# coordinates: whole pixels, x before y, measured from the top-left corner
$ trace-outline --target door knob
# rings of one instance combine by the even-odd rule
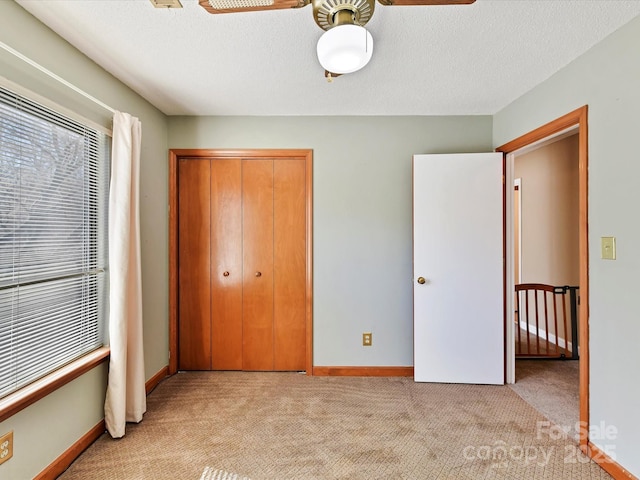
[[[227,271],[225,271],[223,274],[224,277],[227,277],[231,274]]]
[[[255,273],[256,278],[257,277],[261,277],[262,273],[261,275],[261,271],[260,273],[259,271]]]
[[[418,277],[417,282],[420,284],[425,284],[426,281],[424,277]]]

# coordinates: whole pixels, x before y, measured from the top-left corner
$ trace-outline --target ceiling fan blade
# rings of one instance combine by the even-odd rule
[[[280,9],[297,8],[303,7],[310,3],[310,0],[199,0],[199,4],[210,13],[214,14],[243,12]]]
[[[477,0],[378,0],[382,5],[391,6],[409,6],[413,5],[418,6],[447,5],[459,5],[472,4]]]

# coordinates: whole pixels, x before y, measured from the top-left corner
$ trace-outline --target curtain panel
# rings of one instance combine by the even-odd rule
[[[141,122],[127,113],[115,112],[113,122],[112,171],[109,204],[109,269],[110,273],[109,324],[110,358],[108,382],[105,406],[105,419],[107,430],[114,439],[125,435],[126,422],[140,422],[146,410],[146,401],[143,348],[140,246],[139,211],[139,174],[141,135]]]

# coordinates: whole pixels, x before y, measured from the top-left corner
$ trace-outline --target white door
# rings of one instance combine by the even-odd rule
[[[504,384],[503,213],[502,153],[474,153],[470,154],[416,155],[413,159],[414,295],[414,381],[425,382],[488,384]]]

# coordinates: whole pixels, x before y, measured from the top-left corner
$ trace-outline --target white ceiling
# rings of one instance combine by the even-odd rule
[[[387,7],[377,4],[372,20],[367,25],[374,38],[373,60],[363,69],[328,83],[316,57],[316,42],[323,32],[314,22],[311,5],[298,9],[211,15],[198,5],[197,0],[182,0],[184,9],[155,9],[148,0],[15,0],[78,49],[168,115],[446,115],[493,114],[548,77],[640,13],[640,0],[477,0],[476,4],[457,6]]]

